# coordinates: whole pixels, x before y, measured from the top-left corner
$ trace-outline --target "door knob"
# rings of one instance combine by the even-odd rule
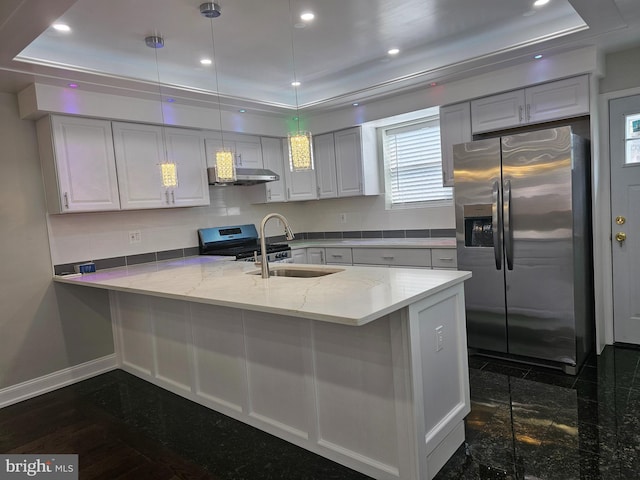
[[[615,239],[620,243],[624,242],[626,239],[626,233],[622,232],[618,232],[615,236]]]
[[[617,216],[615,219],[616,224],[621,225],[622,225],[626,222],[626,218],[623,216]]]

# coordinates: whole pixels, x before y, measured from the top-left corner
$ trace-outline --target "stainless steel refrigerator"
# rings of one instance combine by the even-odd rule
[[[593,339],[593,295],[588,144],[585,140],[573,134],[570,127],[561,127],[475,141],[453,146],[458,269],[472,271],[472,277],[465,285],[468,347],[480,353],[509,357],[515,360],[563,369],[567,373],[574,374],[590,350]]]

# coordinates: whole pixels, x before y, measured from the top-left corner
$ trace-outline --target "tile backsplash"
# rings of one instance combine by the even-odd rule
[[[203,207],[53,215],[48,215],[48,225],[52,264],[63,267],[86,261],[95,261],[98,267],[123,265],[155,258],[162,259],[184,256],[186,251],[197,246],[197,229],[208,227],[252,223],[258,226],[265,215],[274,211],[285,215],[295,232],[300,232],[308,238],[406,238],[430,236],[452,236],[455,223],[453,206],[392,210],[386,210],[384,196],[343,198],[317,201],[264,204],[255,205],[248,203],[245,187],[210,187],[211,205]],[[275,221],[269,221],[266,232],[268,237],[283,236]],[[129,231],[141,231],[141,243],[129,243]]]

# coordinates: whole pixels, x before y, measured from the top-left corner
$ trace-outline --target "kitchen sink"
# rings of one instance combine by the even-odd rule
[[[270,269],[270,277],[284,277],[307,278],[319,277],[343,271],[345,269],[335,268],[306,268],[284,267],[275,267]],[[260,275],[262,271],[257,271],[253,272],[248,272],[248,274],[255,275]]]

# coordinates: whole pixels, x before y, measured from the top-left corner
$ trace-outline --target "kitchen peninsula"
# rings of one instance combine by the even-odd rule
[[[325,269],[338,272],[311,278],[273,276],[263,280],[254,264],[213,257],[192,257],[107,270],[78,276],[54,277],[57,282],[109,289],[118,367],[150,382],[377,479],[431,479],[464,440],[464,417],[470,412],[466,344],[463,283],[471,274],[452,270],[346,266],[338,268],[312,266],[313,272]],[[309,265],[276,264],[272,268],[307,269]]]

